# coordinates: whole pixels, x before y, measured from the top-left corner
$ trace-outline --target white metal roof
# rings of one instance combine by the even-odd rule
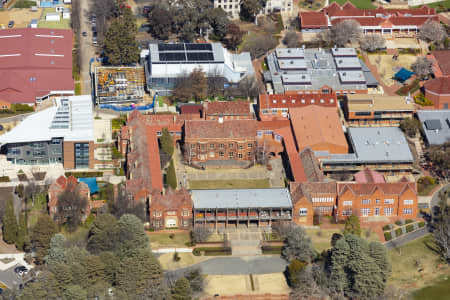
[[[92,102],[90,94],[82,96],[73,96],[56,99],[56,105],[38,112],[34,113],[26,118],[18,125],[8,132],[0,136],[0,144],[18,143],[38,141],[47,141],[57,137],[63,137],[65,141],[94,141]],[[68,107],[64,107],[64,103],[68,103]]]

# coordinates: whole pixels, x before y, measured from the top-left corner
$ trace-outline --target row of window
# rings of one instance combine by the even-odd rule
[[[198,144],[198,149],[201,150],[206,150],[207,145],[205,144]],[[216,148],[216,144],[212,143],[210,144],[209,145],[209,149],[214,149]],[[241,143],[239,144],[238,144],[237,148],[241,150],[244,149],[244,145]],[[219,150],[220,149],[224,149],[225,145],[222,143],[218,145]],[[229,143],[228,146],[228,148],[233,149],[234,147],[234,143]],[[248,143],[247,146],[247,148],[253,148],[253,144],[252,143]],[[196,149],[196,144],[191,144],[190,147],[192,149]]]
[[[312,200],[312,202],[334,202],[334,197],[313,197]]]
[[[187,210],[183,209],[181,212],[181,216],[186,217],[188,217],[190,214],[189,210]],[[162,211],[153,211],[152,215],[154,216],[152,217],[161,217],[162,215]],[[167,211],[166,214],[168,216],[176,216],[177,214],[177,212],[175,211]]]
[[[198,154],[198,159],[203,160],[207,159],[207,155],[205,154]],[[228,152],[228,159],[234,159],[235,157],[234,152]],[[216,156],[215,152],[209,152],[209,158],[213,158]],[[242,159],[244,156],[244,154],[242,153],[238,153],[237,156],[238,159]],[[220,157],[224,157],[224,153],[223,151],[219,151],[218,156]],[[247,152],[247,156],[248,158],[252,157],[253,153],[251,152]],[[197,155],[194,151],[192,154],[191,152],[191,157],[197,157]]]
[[[314,99],[310,99],[309,103],[313,104],[317,101]],[[305,99],[301,99],[300,102],[303,104],[307,103]],[[335,100],[333,99],[329,99],[329,103],[334,103]],[[293,99],[291,101],[292,104],[295,104],[297,100]],[[324,99],[320,99],[319,102],[321,103],[325,103],[325,101]],[[284,104],[288,101],[284,99],[280,101]],[[276,104],[277,102],[277,100],[275,99],[271,101],[274,103],[272,104]]]
[[[362,199],[361,201],[362,205],[370,205],[371,203],[371,199]],[[414,204],[414,200],[406,199],[408,200],[404,200],[404,205],[410,205]],[[384,204],[394,204],[394,199],[384,199]],[[343,201],[343,206],[351,206],[353,205],[353,201],[349,200],[351,201]],[[375,202],[375,204],[380,204],[381,202],[381,200],[380,199],[376,199]],[[314,203],[314,198],[313,201]]]
[[[372,209],[370,208],[362,208],[360,211],[361,216],[370,216],[371,214]],[[391,207],[385,207],[384,210],[384,215],[386,216],[390,216],[394,213],[394,209]],[[403,211],[403,215],[412,215],[413,213],[413,209],[411,208],[404,208]],[[349,216],[353,214],[353,210],[351,209],[344,209],[343,212],[343,216]],[[373,209],[373,215],[375,216],[379,216],[380,214],[380,207],[379,209],[378,207]]]

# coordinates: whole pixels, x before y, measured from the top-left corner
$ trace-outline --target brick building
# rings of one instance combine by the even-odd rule
[[[72,176],[66,177],[61,175],[55,182],[50,185],[48,192],[48,210],[51,217],[56,221],[57,217],[58,209],[58,198],[60,194],[67,190],[73,192],[78,191],[81,197],[85,197],[87,201],[87,205],[83,212],[82,220],[84,221],[90,213],[91,209],[91,204],[90,191],[88,186],[83,182],[77,182],[76,178]]]
[[[425,97],[432,101],[434,105],[433,106],[434,109],[450,109],[450,77],[439,77],[428,81],[424,85]],[[450,56],[450,52],[448,50],[449,54]]]
[[[205,120],[217,120],[221,117],[224,120],[245,120],[254,119],[253,114],[250,109],[250,103],[245,101],[222,101],[218,102],[208,102],[204,104]]]
[[[412,118],[415,111],[415,105],[413,101],[407,97],[398,96],[372,95],[354,94],[356,95],[347,95],[343,104],[344,113],[349,125],[353,127],[374,126],[398,126],[400,122],[405,118]]]
[[[166,228],[171,228],[190,229],[192,225],[192,201],[189,192],[185,189],[181,189],[176,191],[169,189],[164,196],[158,191],[154,190],[152,193],[151,202],[149,208],[149,212],[150,224],[153,229],[158,230]]]
[[[192,163],[204,166],[208,165],[211,166],[216,163],[206,163],[214,161],[219,165],[222,163],[234,163],[238,165],[249,165],[244,162],[253,162],[255,158],[257,124],[256,120],[222,120],[220,117],[219,120],[206,120],[202,121],[192,120],[185,121],[184,152],[185,160],[190,164]]]
[[[289,117],[288,111],[291,108],[305,107],[309,105],[315,105],[327,107],[337,107],[337,99],[336,94],[332,93],[327,94],[315,93],[307,93],[300,90],[297,94],[287,95],[275,95],[261,94],[258,99],[259,113],[259,117],[262,121]]]

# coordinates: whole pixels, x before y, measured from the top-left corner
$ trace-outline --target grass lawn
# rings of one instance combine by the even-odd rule
[[[175,233],[150,233],[148,234],[150,241],[150,242],[152,249],[160,248],[173,247],[186,247],[185,243],[190,242],[190,233],[188,232],[173,232]],[[175,235],[174,236],[173,238],[169,238],[171,234]]]
[[[47,197],[46,193],[40,193],[35,196],[35,202],[33,208],[32,205],[32,201],[30,200],[27,204],[29,210],[28,215],[28,226],[29,228],[33,227],[37,220],[41,214],[46,214],[47,212]]]
[[[305,229],[306,232],[311,239],[314,247],[316,251],[321,252],[324,250],[331,248],[331,238],[334,233],[341,233],[343,226],[341,225],[336,225],[336,228],[318,229]],[[373,232],[368,233],[366,229],[362,228],[362,232],[361,237],[370,241],[379,241],[377,234]]]
[[[432,8],[436,8],[438,12],[445,11],[449,10],[450,8],[450,0],[447,0],[443,1],[431,3],[426,4],[427,6]],[[420,8],[422,5],[421,6],[417,6],[416,8]]]
[[[376,8],[372,3],[372,1],[370,0],[330,0],[330,5],[332,2],[336,2],[341,5],[342,5],[346,2],[349,1],[354,4],[357,8],[364,9],[372,9]]]
[[[189,185],[190,189],[231,189],[254,188],[270,188],[270,183],[269,179],[257,179],[253,180],[193,180],[189,181]]]
[[[450,278],[446,276],[447,279],[439,282],[438,283],[431,286],[426,287],[418,291],[413,294],[414,299],[419,300],[442,300],[449,299],[450,291]]]
[[[402,288],[421,288],[434,282],[443,275],[450,275],[450,267],[443,262],[438,254],[433,250],[435,246],[433,238],[430,234],[420,239],[416,240],[396,249],[389,250],[388,255],[392,265],[392,273],[389,282],[395,286]],[[436,298],[428,298],[431,299],[438,299]]]
[[[298,6],[303,9],[313,10],[317,10],[323,7],[325,3],[325,1],[323,0],[313,0],[313,2],[309,1],[301,0],[298,2]]]
[[[55,12],[55,8],[44,8],[41,18],[38,23],[38,28],[62,29],[71,29],[71,24],[70,19],[62,19],[62,14],[59,22],[57,21],[47,21],[45,20],[45,16],[46,14],[51,12]]]
[[[438,184],[433,184],[435,185],[429,185],[425,186],[422,190],[419,191],[419,195],[422,196],[428,196],[431,192],[436,186]]]

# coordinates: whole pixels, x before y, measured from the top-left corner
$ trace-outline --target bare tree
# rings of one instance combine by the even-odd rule
[[[443,210],[441,209],[440,215],[435,219],[434,226],[435,228],[433,234],[437,245],[439,249],[439,252],[443,258],[448,263],[450,263],[450,209],[446,204]]]
[[[266,145],[265,140],[263,144],[258,144],[255,155],[256,162],[262,165],[266,165],[269,161],[270,157],[269,151],[268,153]]]
[[[430,20],[429,20],[423,24],[420,28],[418,35],[418,38],[425,41],[430,42],[439,42],[443,40],[447,37],[447,34],[443,26],[438,22]]]
[[[358,40],[360,36],[361,32],[360,26],[358,22],[354,20],[345,20],[338,23],[333,26],[328,32],[329,36],[329,40],[333,42],[337,46],[341,47],[345,46],[349,42],[353,42]]]
[[[224,77],[222,72],[220,72],[218,68],[214,68],[211,72],[208,73],[208,79],[207,77],[208,87],[208,96],[215,97],[220,96],[218,95],[223,95],[224,89]]]
[[[284,45],[289,48],[297,48],[301,46],[300,40],[298,35],[297,35],[296,31],[288,31],[282,41]]]
[[[29,178],[28,183],[25,188],[24,193],[24,198],[26,199],[31,198],[32,200],[32,207],[34,207],[36,193],[37,195],[40,191],[40,187],[37,185],[35,180],[33,176],[32,178]]]
[[[81,15],[80,4],[80,0],[73,0],[72,3],[71,20],[72,28],[75,34],[78,35],[79,35],[80,31],[80,19]]]
[[[199,243],[206,242],[211,235],[211,231],[209,229],[202,226],[195,226],[191,233],[192,237],[192,239],[195,243]]]
[[[385,39],[379,34],[368,34],[366,35],[360,39],[360,45],[363,50],[370,52],[372,52],[379,49],[384,48],[385,44]]]
[[[421,56],[416,59],[416,60],[411,66],[412,70],[416,73],[417,77],[421,79],[425,77],[433,72],[432,63],[432,62],[425,57]]]
[[[278,43],[272,35],[268,34],[252,34],[248,36],[243,45],[242,50],[250,52],[252,59],[258,58],[277,46]]]
[[[56,216],[58,220],[62,223],[67,223],[69,231],[75,231],[82,220],[83,215],[86,213],[86,209],[88,205],[88,201],[87,196],[81,194],[80,186],[71,182],[68,182],[66,189],[58,195],[57,210]]]

